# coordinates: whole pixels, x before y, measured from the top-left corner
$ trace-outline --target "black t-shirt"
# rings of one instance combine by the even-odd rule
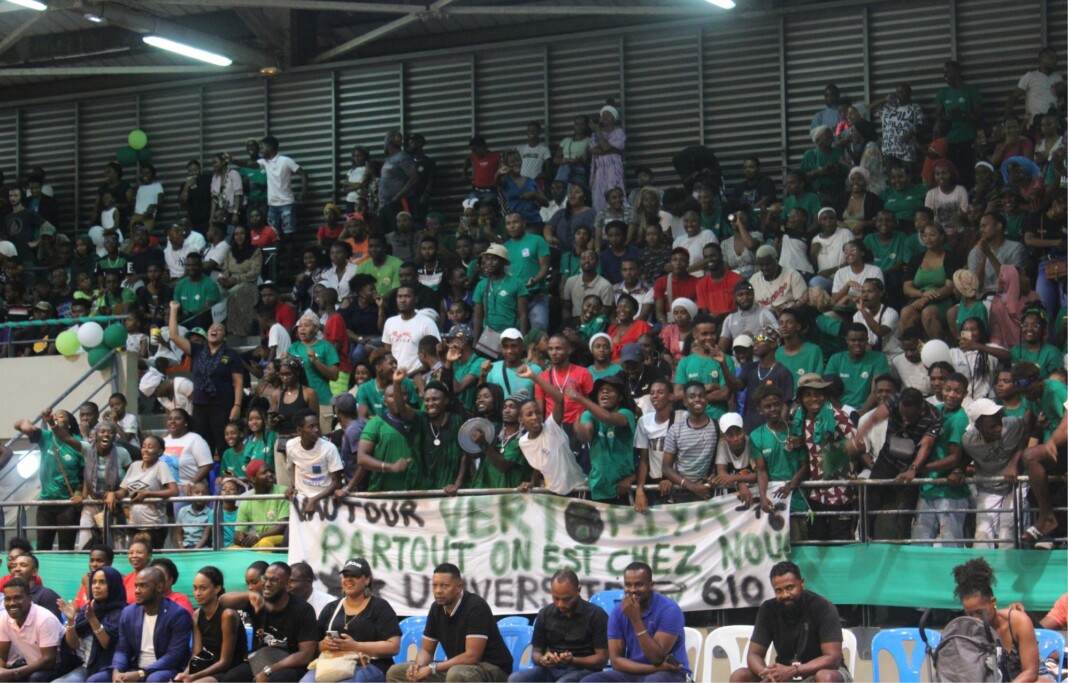
[[[607,649],[607,631],[608,615],[604,610],[580,599],[576,604],[571,617],[567,618],[552,604],[548,605],[540,610],[534,625],[532,645],[546,652],[569,652],[575,657],[584,657],[593,655],[595,649]]]
[[[239,353],[230,347],[223,346],[213,356],[207,344],[191,344],[191,365],[194,383],[193,401],[195,405],[209,404],[232,405],[234,400],[233,374],[245,372]],[[208,381],[202,381],[203,373],[207,373]]]
[[[746,387],[746,397],[743,416],[743,427],[746,432],[751,432],[766,423],[761,413],[755,397],[758,389],[763,386],[774,385],[782,391],[782,401],[791,402],[794,397],[794,381],[792,373],[780,363],[776,362],[770,370],[760,368],[758,359],[743,365],[739,378]]]
[[[757,203],[766,198],[769,203],[777,200],[777,193],[775,184],[773,180],[767,176],[761,174],[757,179],[755,184],[750,185],[748,181],[744,180],[738,183],[733,189],[731,195],[731,199],[744,204],[750,207],[755,207]]]
[[[339,600],[329,603],[320,612],[318,626],[321,639],[330,630],[348,634],[356,642],[371,642],[384,641],[396,636],[401,636],[398,617],[389,603],[380,597],[371,597],[369,603],[363,611],[353,617],[347,617],[343,606],[337,611]],[[381,657],[370,661],[384,672],[394,663],[391,657]]]
[[[190,222],[194,227],[201,228],[205,227],[210,219],[212,198],[211,193],[212,172],[202,172],[195,177],[194,181],[190,183],[187,194],[187,209]]]
[[[270,611],[265,604],[254,616],[254,651],[263,647],[274,646],[284,647],[290,654],[298,652],[300,642],[318,642],[319,636],[315,612],[307,602],[296,596],[290,595],[286,607],[276,612]]]
[[[766,600],[759,609],[751,641],[767,647],[773,643],[776,651],[776,663],[789,665],[796,661],[802,664],[822,656],[821,643],[843,641],[838,611],[834,604],[814,593],[806,590],[801,593],[796,609],[787,609],[775,599]],[[800,645],[800,653],[795,656]]]
[[[146,320],[155,324],[165,324],[169,319],[169,303],[173,298],[173,289],[166,285],[162,285],[157,293],[150,292],[147,286],[139,288],[136,292],[140,309],[145,312]]]
[[[441,605],[435,603],[430,610],[424,632],[424,637],[437,641],[443,648],[447,658],[453,658],[466,651],[466,637],[477,637],[486,638],[487,642],[482,658],[483,662],[493,664],[508,672],[512,671],[513,659],[501,635],[496,621],[486,601],[476,594],[464,591],[454,612],[450,617]]]
[[[129,259],[127,270],[128,274],[135,274],[141,276],[146,275],[149,265],[154,264],[161,266],[166,271],[166,264],[163,250],[158,247],[150,246],[131,255]]]

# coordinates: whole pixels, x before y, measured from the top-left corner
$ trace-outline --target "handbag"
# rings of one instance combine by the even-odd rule
[[[900,471],[904,471],[912,462],[915,456],[917,449],[916,444],[910,439],[888,433],[885,445],[887,461]]]
[[[190,659],[188,669],[190,674],[195,674],[200,672],[212,665],[215,661],[215,655],[206,649],[202,649],[199,653]]]
[[[324,653],[308,667],[315,670],[315,682],[320,683],[335,683],[352,677],[357,666],[365,664],[365,656],[358,652],[338,654]],[[344,603],[344,599],[340,599],[333,614],[327,623],[331,629]]]
[[[480,336],[475,345],[475,351],[486,357],[494,359],[499,359],[500,355],[500,345],[501,333],[485,325]],[[489,313],[489,282],[487,281],[484,296],[484,322]]]
[[[289,655],[288,649],[280,646],[265,646],[256,650],[249,655],[248,660],[250,666],[254,677],[259,675],[265,667],[270,666],[280,661]]]

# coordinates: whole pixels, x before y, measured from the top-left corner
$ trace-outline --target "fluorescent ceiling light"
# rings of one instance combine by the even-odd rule
[[[152,46],[215,65],[224,67],[232,65],[232,60],[227,57],[155,35],[147,35],[143,37],[143,42]]]
[[[102,23],[103,19],[99,16],[95,14],[89,13],[83,15],[85,19],[91,22],[96,23]]]
[[[46,5],[36,0],[7,0],[7,2],[37,11],[44,11],[48,9]]]
[[[710,4],[714,5],[723,9],[733,9],[735,6],[735,2],[732,0],[707,0]]]

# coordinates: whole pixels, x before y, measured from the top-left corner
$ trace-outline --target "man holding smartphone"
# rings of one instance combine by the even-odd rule
[[[685,645],[684,616],[678,604],[669,598],[653,590],[652,568],[644,562],[633,562],[625,568],[623,577],[625,598],[611,610],[607,627],[608,649],[612,669],[583,677],[582,682],[653,682],[662,683],[685,682],[691,673]]]

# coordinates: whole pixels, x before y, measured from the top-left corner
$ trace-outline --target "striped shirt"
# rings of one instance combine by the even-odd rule
[[[706,477],[711,473],[718,440],[718,431],[714,421],[710,419],[705,426],[698,428],[691,426],[691,420],[688,412],[684,418],[677,421],[668,429],[664,445],[664,452],[674,454],[675,469],[684,478],[691,481],[698,481]]]

